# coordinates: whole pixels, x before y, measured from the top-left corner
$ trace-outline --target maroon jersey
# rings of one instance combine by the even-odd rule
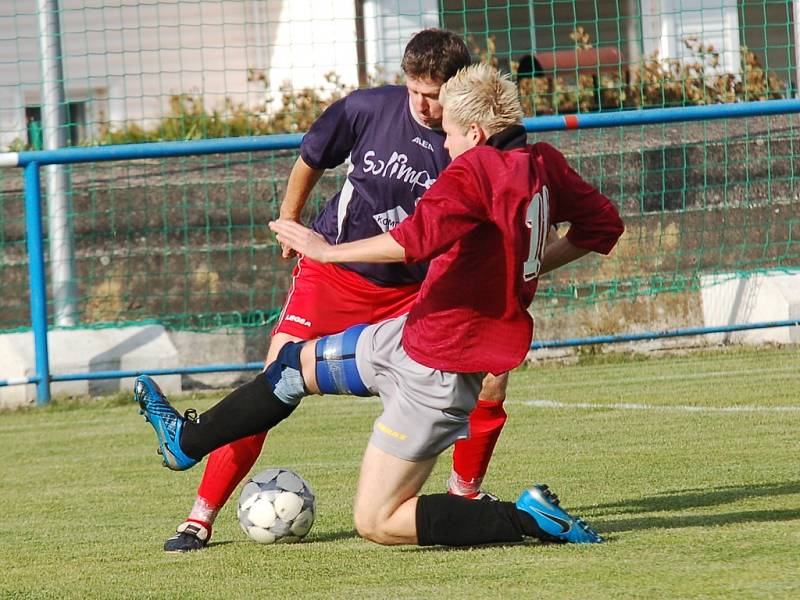
[[[499,374],[519,365],[528,352],[533,333],[533,321],[527,309],[537,289],[539,270],[550,225],[569,221],[568,240],[578,247],[607,255],[625,229],[616,209],[604,195],[580,178],[558,150],[543,142],[509,151],[502,151],[489,146],[478,146],[457,157],[424,195],[413,215],[389,233],[405,250],[406,262],[430,261],[429,271],[404,328],[403,345],[409,356],[425,366],[451,372],[488,372]]]

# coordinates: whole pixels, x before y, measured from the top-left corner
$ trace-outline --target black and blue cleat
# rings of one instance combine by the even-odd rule
[[[516,507],[530,515],[536,522],[541,530],[561,542],[574,543],[600,543],[604,541],[602,537],[581,519],[573,517],[560,507],[558,497],[548,489],[547,485],[537,485],[522,492],[516,503]]]
[[[140,406],[140,414],[144,415],[145,420],[150,423],[156,434],[159,444],[159,453],[162,457],[164,466],[176,471],[186,470],[195,465],[198,461],[186,455],[180,447],[180,439],[182,431],[187,419],[180,415],[168,402],[158,386],[149,376],[143,375],[137,378],[134,387],[134,398]]]

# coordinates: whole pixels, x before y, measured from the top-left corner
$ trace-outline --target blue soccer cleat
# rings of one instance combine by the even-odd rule
[[[530,515],[544,532],[559,541],[571,543],[600,543],[604,541],[602,537],[583,521],[570,515],[560,507],[558,497],[548,489],[546,485],[539,484],[522,492],[516,503],[516,508]]]
[[[158,386],[149,376],[143,375],[137,378],[134,387],[134,398],[140,406],[140,414],[144,415],[145,420],[151,424],[159,441],[159,448],[158,452],[162,457],[164,466],[176,471],[187,470],[199,462],[187,456],[182,450],[179,443],[182,430],[187,419],[180,415],[168,402]]]

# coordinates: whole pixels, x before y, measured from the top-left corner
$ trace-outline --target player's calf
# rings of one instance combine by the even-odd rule
[[[599,535],[581,520],[573,517],[559,507],[557,497],[548,491],[547,486],[539,485],[525,491],[517,502],[475,502],[462,497],[446,494],[424,495],[419,497],[416,510],[416,532],[419,545],[467,546],[494,543],[520,542],[528,536],[546,542],[596,543],[604,541]]]

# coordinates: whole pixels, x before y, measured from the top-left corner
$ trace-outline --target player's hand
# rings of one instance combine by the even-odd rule
[[[270,222],[269,226],[272,231],[276,233],[278,242],[283,246],[319,262],[326,262],[325,257],[326,251],[331,247],[320,234],[291,220],[279,219],[280,220]]]
[[[283,259],[289,259],[294,258],[297,254],[295,250],[285,244],[280,243],[281,247],[281,255]]]
[[[286,260],[291,259],[297,256],[297,252],[291,247],[286,244],[279,241],[281,248],[281,254],[282,258]],[[287,217],[279,216],[279,220],[290,220],[296,222],[300,225],[300,220]]]

